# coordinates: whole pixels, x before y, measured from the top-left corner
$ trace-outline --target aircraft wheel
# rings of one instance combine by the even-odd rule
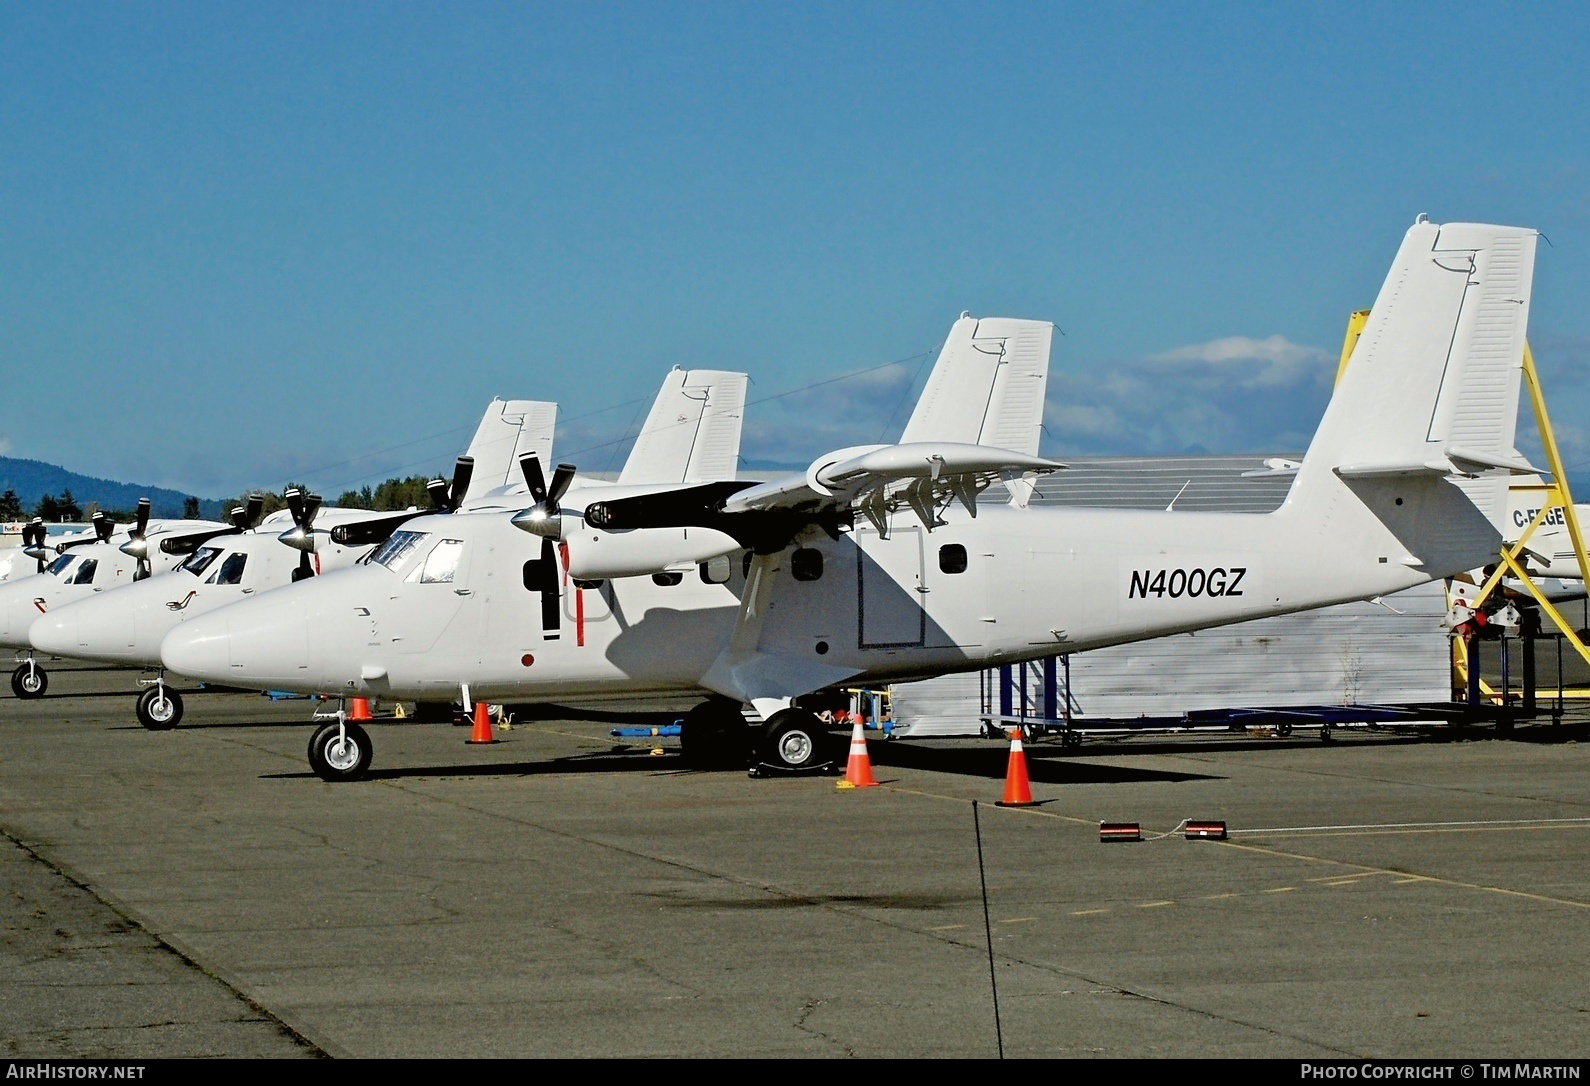
[[[150,730],[169,730],[178,724],[183,714],[183,703],[179,694],[172,689],[154,686],[144,691],[137,699],[136,714],[141,725]]]
[[[749,729],[737,706],[725,701],[706,701],[692,708],[681,721],[680,732],[681,755],[687,763],[698,768],[738,768],[744,765],[748,753],[746,735]]]
[[[1290,737],[1293,733],[1293,725],[1289,723],[1284,723],[1276,726],[1276,734],[1283,738]]]
[[[309,741],[308,758],[312,770],[322,779],[331,782],[357,780],[364,776],[371,762],[373,747],[367,732],[358,724],[350,721],[345,724],[345,738],[339,737],[340,727],[336,722],[327,723],[316,730]]]
[[[24,700],[32,700],[44,697],[48,684],[47,673],[36,665],[31,666],[25,663],[14,670],[11,679],[11,686],[15,697]]]
[[[833,741],[815,714],[801,709],[790,708],[775,713],[767,723],[764,734],[762,756],[769,765],[787,771],[795,772],[813,769],[821,764],[832,760],[830,748]]]

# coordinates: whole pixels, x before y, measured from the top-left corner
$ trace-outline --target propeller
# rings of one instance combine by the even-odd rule
[[[284,495],[295,526],[278,537],[281,541],[302,551],[301,558],[291,578],[295,581],[314,575],[314,570],[310,556],[315,549],[312,527],[312,522],[320,507],[322,500],[321,495],[311,494],[306,497],[301,490],[295,487],[286,491]]]
[[[36,517],[23,527],[23,535],[24,553],[36,559],[39,573],[46,570],[48,553],[44,546],[47,534],[41,517]]]
[[[245,513],[247,521],[247,528],[252,528],[258,524],[264,511],[264,496],[256,493],[249,496],[246,500]]]
[[[561,508],[559,502],[573,480],[576,470],[573,464],[560,463],[555,469],[550,486],[546,483],[538,456],[531,452],[520,459],[520,465],[532,498],[535,504],[512,517],[512,522],[516,527],[550,541],[560,539],[562,535]]]
[[[96,510],[91,517],[91,522],[97,541],[101,543],[108,542],[115,529],[115,523],[102,511]]]
[[[439,478],[431,480],[426,486],[434,509],[439,512],[448,513],[456,511],[463,502],[473,473],[474,461],[472,456],[465,455],[457,458],[451,483]]]

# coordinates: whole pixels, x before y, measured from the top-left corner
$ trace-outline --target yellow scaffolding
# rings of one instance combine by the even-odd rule
[[[1555,510],[1560,509],[1574,550],[1581,579],[1590,585],[1590,563],[1555,437],[1547,412],[1544,395],[1528,342],[1523,349],[1522,372],[1529,394],[1546,461],[1550,481],[1530,485],[1528,489],[1541,491],[1543,502],[1530,523],[1513,544],[1503,543],[1498,561],[1469,605],[1477,611],[1509,573],[1516,578],[1586,663],[1590,665],[1590,648],[1534,581],[1521,559],[1531,536]],[[1355,311],[1349,319],[1336,378],[1339,383],[1369,316],[1369,311]],[[1463,638],[1453,637],[1453,669],[1458,681],[1466,688],[1468,681],[1468,650]],[[1506,691],[1497,692],[1481,680],[1480,685],[1484,697],[1505,704]],[[1590,696],[1590,690],[1579,695],[1561,690],[1559,681],[1559,697]],[[1448,604],[1452,600],[1448,583]]]

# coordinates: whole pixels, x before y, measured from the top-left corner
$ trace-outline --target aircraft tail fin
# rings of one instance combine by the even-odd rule
[[[667,375],[617,481],[621,484],[674,483],[732,479],[737,473],[748,375],[739,372],[676,368]]]
[[[1051,322],[1005,318],[976,318],[963,314],[954,324],[899,442],[943,441],[986,445],[1034,456],[1038,452],[1053,330]]]
[[[524,485],[518,464],[520,457],[531,452],[536,453],[544,464],[551,463],[553,437],[557,411],[557,403],[541,401],[492,399],[466,452],[475,460],[473,470],[463,501],[478,498],[496,489]]]
[[[1514,449],[1523,350],[1528,318],[1537,232],[1532,230],[1480,224],[1433,224],[1422,218],[1409,229],[1305,457],[1286,505],[1325,515],[1343,486],[1355,495],[1407,546],[1406,564],[1423,567],[1442,564],[1464,549],[1483,555],[1494,550],[1508,512],[1509,474],[1533,471]]]

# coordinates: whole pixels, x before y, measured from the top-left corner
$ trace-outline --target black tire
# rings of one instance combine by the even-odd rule
[[[1289,723],[1283,723],[1276,726],[1276,734],[1283,738],[1290,737],[1293,733],[1293,725]]]
[[[459,713],[451,703],[417,702],[413,718],[416,723],[436,724],[441,723],[457,723]]]
[[[760,759],[769,766],[787,772],[801,772],[813,770],[834,760],[835,740],[815,714],[802,709],[790,708],[775,713],[765,725]]]
[[[152,685],[137,698],[136,713],[139,723],[147,729],[159,731],[175,728],[182,718],[184,709],[181,697],[175,690]]]
[[[727,701],[711,700],[697,705],[686,714],[680,725],[680,746],[683,759],[693,767],[706,769],[723,768],[744,768],[750,752],[749,736],[750,730],[736,704]]]
[[[48,677],[46,672],[35,664],[31,665],[24,663],[14,670],[11,679],[11,685],[14,695],[21,700],[33,700],[41,698],[45,695],[48,685]]]
[[[308,758],[311,768],[321,779],[332,782],[359,780],[366,774],[372,758],[373,748],[369,735],[359,724],[350,721],[341,726],[335,722],[327,723],[316,730],[309,741]],[[346,743],[339,743],[339,736],[345,726]]]

